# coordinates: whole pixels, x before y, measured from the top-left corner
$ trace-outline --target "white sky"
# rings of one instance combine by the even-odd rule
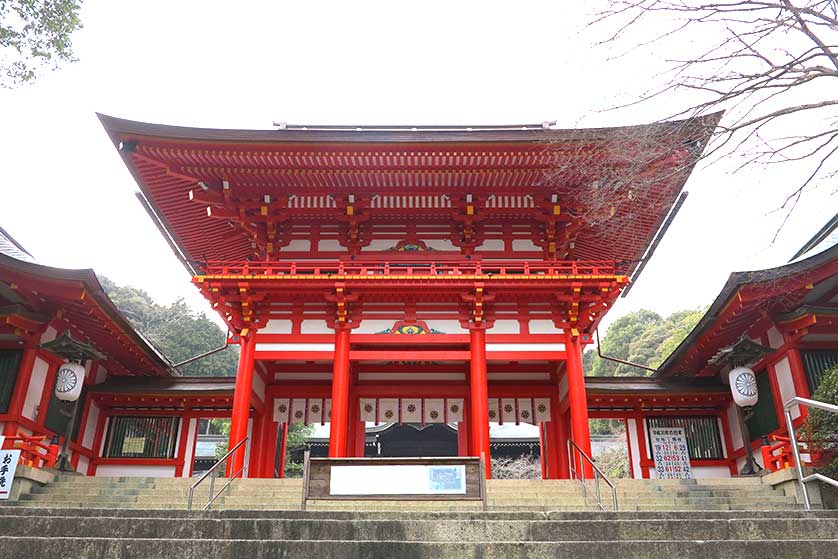
[[[584,28],[591,3],[547,2],[292,2],[122,1],[85,0],[82,16],[85,28],[74,39],[79,62],[52,73],[32,85],[0,93],[0,224],[43,263],[70,268],[90,267],[120,283],[139,285],[162,303],[181,296],[198,309],[210,311],[135,198],[137,188],[93,113],[98,112],[142,121],[194,126],[270,129],[272,121],[332,124],[489,124],[538,122],[556,119],[560,127],[599,126],[644,123],[675,112],[659,101],[615,112],[601,112],[646,90],[662,61],[646,54],[609,62],[610,49],[595,46],[592,34]],[[774,245],[770,243],[783,214],[771,213],[800,180],[800,171],[788,166],[729,174],[723,164],[697,168],[687,185],[689,199],[629,297],[619,301],[606,320],[645,306],[662,314],[710,303],[731,271],[782,264],[836,212],[834,186],[809,191]]]

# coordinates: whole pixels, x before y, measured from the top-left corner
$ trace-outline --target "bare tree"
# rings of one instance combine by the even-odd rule
[[[829,82],[827,78],[838,78],[838,2],[834,0],[733,0],[704,2],[700,0],[607,0],[608,8],[596,15],[592,27],[608,31],[603,43],[612,47],[619,44],[631,45],[628,52],[647,47],[672,52],[688,50],[683,58],[669,58],[670,65],[660,86],[647,92],[637,104],[675,92],[690,99],[690,105],[669,117],[702,115],[722,109],[727,111],[708,154],[723,156],[738,154],[743,158],[739,168],[754,164],[797,162],[804,166],[804,176],[794,182],[782,205],[787,218],[806,189],[835,177],[838,146],[838,82]]]

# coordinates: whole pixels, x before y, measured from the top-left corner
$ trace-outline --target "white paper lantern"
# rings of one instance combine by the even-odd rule
[[[60,400],[73,402],[77,400],[80,396],[84,382],[85,370],[82,365],[75,363],[66,363],[61,365],[57,373],[55,389],[55,395]]]
[[[756,378],[752,369],[745,367],[736,367],[729,372],[729,381],[730,387],[735,403],[741,407],[752,406],[758,402],[758,391]]]

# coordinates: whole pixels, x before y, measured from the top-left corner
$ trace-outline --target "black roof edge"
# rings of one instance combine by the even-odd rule
[[[773,268],[753,271],[732,272],[719,294],[693,329],[676,348],[661,364],[652,376],[656,377],[665,375],[704,331],[711,326],[732,295],[737,291],[740,286],[757,281],[765,281],[771,279],[777,279],[811,268],[838,257],[838,244],[828,249],[803,260]]]

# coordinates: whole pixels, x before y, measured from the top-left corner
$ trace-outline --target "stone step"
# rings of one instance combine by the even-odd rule
[[[661,520],[469,521],[454,521],[440,522],[436,520],[405,521],[401,520],[228,519],[223,521],[203,518],[178,519],[177,523],[167,518],[130,519],[109,517],[79,518],[72,516],[22,516],[5,519],[3,533],[8,536],[33,537],[47,534],[51,537],[73,537],[82,534],[91,538],[108,538],[117,534],[124,539],[151,539],[163,536],[182,539],[287,540],[387,540],[441,542],[566,541],[678,540],[705,540],[732,539],[736,540],[795,539],[802,533],[812,539],[833,539],[838,533],[838,519],[819,519],[815,518],[706,520],[700,519]]]
[[[120,538],[54,538],[1,536],[0,545],[9,559],[30,559],[34,557],[60,556],[90,558],[118,557],[122,559],[160,559],[172,557],[316,557],[320,559],[359,559],[396,558],[403,559],[437,557],[441,559],[453,559],[479,557],[486,559],[572,559],[613,559],[618,556],[636,559],[658,559],[662,557],[677,557],[684,559],[719,557],[736,557],[740,559],[779,557],[786,559],[808,559],[812,557],[831,557],[838,544],[837,539],[758,540],[625,540],[614,542],[590,541],[534,542],[412,542],[396,540],[363,541],[307,540],[285,541],[235,540],[157,539],[139,541]]]

